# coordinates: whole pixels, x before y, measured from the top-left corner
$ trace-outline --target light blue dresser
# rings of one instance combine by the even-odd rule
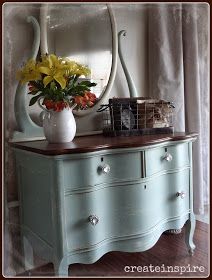
[[[176,133],[172,135],[159,135],[127,137],[105,137],[101,135],[80,137],[76,138],[73,142],[65,144],[49,144],[45,141],[39,141],[16,143],[12,143],[15,153],[20,194],[21,226],[21,231],[26,260],[30,261],[31,255],[27,247],[30,243],[34,252],[49,261],[54,263],[55,274],[67,276],[69,263],[94,263],[104,254],[110,251],[141,252],[151,248],[156,243],[163,232],[172,229],[181,229],[186,222],[186,243],[191,254],[194,250],[193,237],[195,226],[195,218],[193,212],[192,168],[192,142],[197,138],[196,134]]]

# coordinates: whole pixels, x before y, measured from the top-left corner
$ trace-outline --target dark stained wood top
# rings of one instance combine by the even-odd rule
[[[51,144],[44,140],[34,141],[20,142],[16,142],[10,143],[11,146],[16,148],[33,152],[46,155],[57,155],[79,153],[92,152],[100,150],[120,148],[128,148],[139,147],[161,143],[169,141],[177,141],[184,140],[188,139],[195,140],[198,134],[194,133],[176,133],[172,134],[164,134],[136,136],[132,136],[126,137],[127,136],[112,137],[108,137],[101,135],[97,135],[76,137],[72,142],[60,144]]]

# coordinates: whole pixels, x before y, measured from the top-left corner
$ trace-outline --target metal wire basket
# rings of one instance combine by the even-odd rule
[[[109,99],[109,104],[102,105],[97,112],[102,112],[103,122],[103,134],[110,136],[121,136],[137,135],[152,134],[173,133],[174,129],[173,125],[174,105],[170,102],[163,100],[159,100],[140,97],[142,98],[117,98]]]

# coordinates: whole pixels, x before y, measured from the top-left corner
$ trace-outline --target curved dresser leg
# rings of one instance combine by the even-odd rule
[[[33,249],[30,243],[27,238],[23,235],[22,236],[22,244],[23,258],[23,262],[24,268],[25,270],[29,270],[34,268],[34,258]]]
[[[55,262],[54,265],[55,276],[63,277],[66,276],[68,277],[68,270],[69,266],[67,262],[67,260],[65,257],[63,258],[59,261]]]
[[[193,256],[195,248],[196,247],[194,243],[193,244],[193,239],[195,228],[196,223],[195,216],[192,212],[190,215],[190,217],[188,221],[187,219],[185,230],[185,241],[188,248],[189,253],[192,257]]]

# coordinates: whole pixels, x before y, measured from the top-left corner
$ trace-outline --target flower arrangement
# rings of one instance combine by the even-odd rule
[[[51,109],[55,111],[60,111],[67,107],[72,107],[75,103],[76,109],[86,109],[93,106],[97,100],[95,94],[90,92],[90,88],[97,85],[89,81],[79,81],[80,76],[88,76],[90,72],[89,68],[67,58],[59,57],[53,54],[41,56],[41,60],[37,61],[30,59],[17,73],[17,77],[21,82],[23,84],[28,82],[29,90],[28,94],[34,95],[33,96],[30,101],[29,106],[35,104],[40,97],[43,97],[43,105],[45,105],[47,109]]]

